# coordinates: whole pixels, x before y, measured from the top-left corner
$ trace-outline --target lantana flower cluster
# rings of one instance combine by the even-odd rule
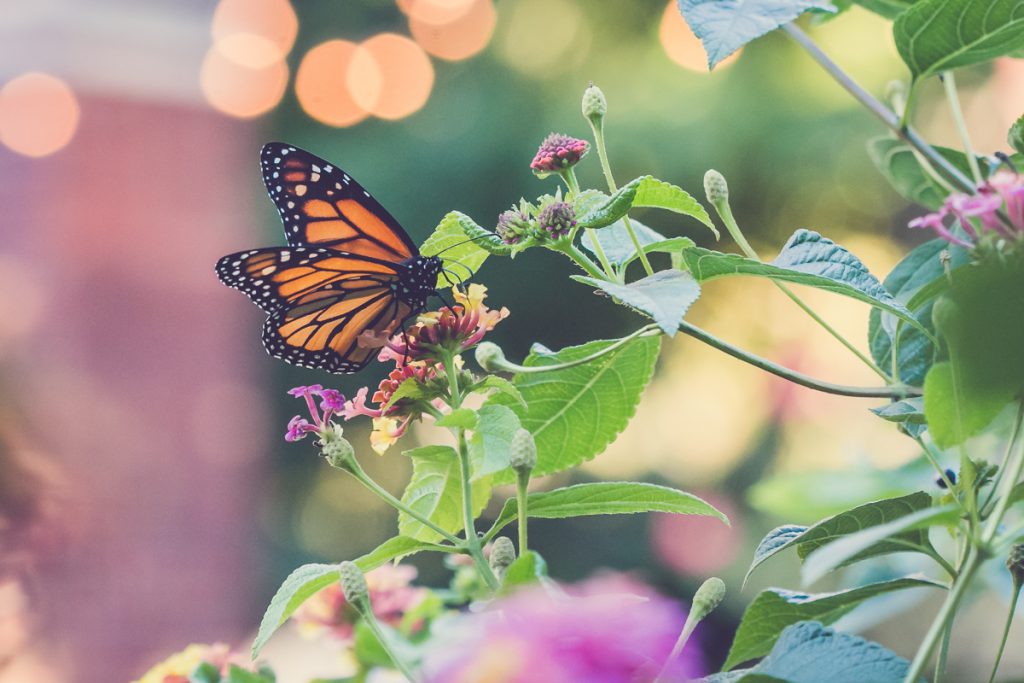
[[[192,680],[191,675],[202,665],[208,665],[222,675],[226,675],[232,665],[247,671],[255,671],[248,656],[233,651],[229,645],[222,643],[212,644],[192,644],[155,665],[133,683],[188,683]]]
[[[939,210],[910,221],[909,228],[930,228],[940,237],[950,243],[968,249],[972,249],[993,240],[1006,243],[1011,247],[1024,240],[1024,178],[1015,171],[1000,170],[979,186],[976,194],[955,193],[950,195]],[[960,232],[953,232],[958,227]]]
[[[555,195],[546,195],[540,198],[536,206],[522,199],[519,206],[515,206],[499,215],[495,232],[504,243],[521,249],[536,243],[561,240],[569,236],[577,224],[575,208],[572,203],[564,200],[560,188]]]

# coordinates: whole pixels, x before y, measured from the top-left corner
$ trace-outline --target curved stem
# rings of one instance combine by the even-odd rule
[[[1015,608],[1021,592],[1022,584],[1016,581],[1015,584],[1008,611],[1007,619],[1005,623],[1000,643],[988,683],[994,683],[1005,647],[1013,622],[1013,617],[1015,613]]]
[[[400,657],[390,641],[388,635],[384,632],[371,607],[362,612],[362,616],[365,622],[379,642],[390,658],[398,671],[408,679],[411,683],[415,683],[419,680],[412,672],[411,666]]]
[[[947,71],[942,73],[941,77],[956,127],[960,136],[972,175],[976,184],[980,184],[983,180],[977,160],[975,156],[960,103],[953,71]]]
[[[517,510],[518,548],[519,556],[522,556],[528,550],[528,485],[530,478],[530,472],[527,470],[517,471]]]
[[[995,507],[987,522],[981,538],[982,543],[989,544],[995,539],[1002,519],[1011,503],[1011,494],[1024,469],[1024,449],[1017,449],[1024,423],[1024,399],[1020,404],[1002,468],[1003,472],[999,484]]]
[[[575,245],[568,241],[563,241],[551,245],[551,248],[564,254],[582,268],[590,276],[603,281],[615,281],[614,277],[609,276],[604,273],[584,254]]]

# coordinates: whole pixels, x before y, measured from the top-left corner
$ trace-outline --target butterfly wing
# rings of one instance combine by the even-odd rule
[[[419,254],[418,249],[396,220],[350,176],[330,163],[300,148],[274,141],[264,146],[261,153],[261,167],[266,187],[283,220],[287,239],[290,245],[324,247],[391,262],[398,263]]]
[[[404,321],[418,312],[395,296],[395,287],[401,280],[403,266],[329,249],[302,247],[283,247],[251,250],[223,257],[217,264],[217,275],[226,285],[241,290],[270,315],[263,328],[263,344],[273,357],[301,366],[339,373],[355,372],[365,366],[374,354],[374,349],[360,346],[357,339],[366,331],[378,336],[393,334]]]

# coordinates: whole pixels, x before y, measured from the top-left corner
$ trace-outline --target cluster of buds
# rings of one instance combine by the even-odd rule
[[[535,173],[542,176],[552,173],[559,173],[573,166],[581,160],[589,150],[589,143],[584,140],[561,134],[552,132],[541,144],[530,166]]]
[[[571,204],[563,201],[554,201],[543,208],[538,215],[537,219],[538,227],[546,237],[552,240],[558,240],[567,236],[576,225],[575,212]]]
[[[971,195],[956,193],[949,196],[939,210],[910,221],[909,228],[929,228],[949,243],[969,249],[992,243],[999,245],[1014,245],[1024,240],[1024,179],[1017,172],[1001,170],[977,187],[977,193]],[[959,234],[953,231],[959,227]]]
[[[532,234],[534,224],[528,213],[522,208],[513,207],[499,215],[495,232],[505,244],[512,245],[520,244]]]

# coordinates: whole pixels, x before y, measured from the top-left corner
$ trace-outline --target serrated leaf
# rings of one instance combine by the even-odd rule
[[[1018,153],[1024,155],[1024,114],[1013,123],[1008,132],[1007,140],[1009,145]]]
[[[457,408],[437,419],[435,423],[439,426],[452,428],[457,427],[465,429],[475,429],[478,419],[476,411],[468,408]]]
[[[945,505],[918,510],[886,523],[872,526],[855,533],[845,534],[836,540],[818,545],[815,550],[808,546],[809,553],[802,553],[805,559],[801,574],[804,585],[810,585],[833,570],[865,557],[878,555],[877,549],[897,547],[908,536],[917,535],[924,540],[912,546],[924,546],[927,542],[927,530],[933,526],[955,524],[959,518],[959,507],[955,505]],[[906,546],[905,550],[915,549]]]
[[[581,242],[588,251],[597,254],[590,236],[595,236],[607,259],[614,265],[621,267],[626,266],[638,257],[636,249],[623,221],[619,220],[607,227],[599,230],[584,232]],[[686,237],[667,238],[635,219],[631,219],[630,223],[644,253],[666,253],[675,254],[694,246],[694,241]]]
[[[521,425],[517,415],[510,407],[494,403],[487,403],[479,409],[477,424],[468,443],[469,455],[474,481],[509,468],[510,447],[513,436]]]
[[[405,452],[413,462],[413,474],[401,499],[403,503],[444,530],[454,532],[463,528],[462,493],[458,455],[453,448],[446,446],[426,446]],[[399,512],[399,532],[402,536],[423,541],[435,541],[441,537],[437,532],[404,513]],[[479,515],[489,500],[491,488],[490,478],[478,478],[471,486],[474,516]]]
[[[575,485],[544,492],[530,493],[528,497],[528,517],[533,518],[558,519],[583,516],[617,514],[632,514],[650,512],[661,512],[677,514],[713,516],[728,524],[728,520],[724,514],[705,501],[689,493],[663,486],[639,482],[595,482]],[[505,526],[518,518],[518,504],[516,498],[509,498],[487,535],[489,539]]]
[[[700,296],[700,287],[690,273],[672,269],[667,269],[628,284],[620,284],[583,276],[573,276],[574,279],[587,284],[607,293],[622,303],[649,316],[670,337],[674,336],[688,309]]]
[[[630,208],[639,207],[659,208],[694,217],[710,229],[718,238],[718,232],[706,211],[700,203],[685,191],[676,186],[649,176],[643,176],[629,182],[605,200],[577,219],[577,225],[582,228],[605,228],[614,224],[627,214]]]
[[[900,195],[909,200],[931,209],[936,210],[940,208],[949,192],[924,170],[910,145],[900,140],[884,136],[868,140],[868,153],[878,169]],[[971,170],[966,154],[958,150],[937,146],[935,150],[954,166],[961,170],[966,176],[970,176]],[[978,157],[979,164],[984,161],[984,157]]]
[[[538,459],[533,475],[540,476],[566,470],[591,459],[606,448],[634,414],[642,393],[652,375],[660,344],[660,338],[648,337],[635,339],[591,362],[550,372],[517,374],[513,381],[528,405],[526,410],[519,409],[521,425],[533,434],[538,451]],[[552,352],[535,348],[522,363],[528,367],[560,364],[589,357],[617,341],[596,341]],[[491,401],[515,408],[511,399],[496,395]],[[512,481],[505,476],[501,481]]]
[[[823,520],[810,527],[786,525],[774,529],[764,537],[755,551],[753,560],[744,581],[766,560],[789,547],[796,546],[801,559],[805,559],[813,551],[836,540],[865,529],[883,525],[916,512],[929,509],[932,503],[931,496],[924,492],[917,492],[905,496],[869,502]],[[876,544],[868,552],[848,558],[848,563],[879,555],[910,550],[922,547],[930,547],[926,531],[914,530],[893,538],[890,542]]]
[[[875,414],[887,421],[899,424],[905,431],[913,437],[919,437],[927,428],[924,412],[923,397],[915,397],[897,401],[878,407],[869,409]]]
[[[425,385],[415,378],[411,377],[402,381],[387,402],[383,408],[385,410],[393,406],[401,400],[406,399],[411,401],[424,400],[431,397],[427,392]]]
[[[828,626],[853,610],[866,600],[887,593],[914,588],[946,588],[943,584],[923,578],[907,577],[867,585],[839,592],[810,594],[773,588],[762,591],[748,606],[738,627],[723,669],[729,670],[744,662],[765,656],[769,653],[785,628],[796,623],[813,620]]]
[[[446,214],[420,248],[421,254],[425,256],[439,255],[447,268],[457,274],[460,279],[468,279],[477,271],[492,252],[481,246],[481,242],[494,249],[499,248],[487,240],[469,241],[467,235],[475,235],[477,231],[488,232],[476,224],[467,216],[455,210]],[[443,288],[451,286],[443,273],[438,275],[437,288]],[[497,251],[493,253],[509,253]]]
[[[897,50],[916,80],[947,70],[989,61],[1024,47],[1024,0],[921,0],[896,18],[893,29]]]
[[[512,382],[502,377],[495,375],[488,375],[472,386],[470,391],[475,392],[484,392],[501,394],[506,396],[513,400],[517,410],[520,408],[524,409],[527,407],[522,395]]]
[[[982,391],[972,391],[969,387],[957,386],[954,380],[954,365],[948,360],[930,367],[924,383],[924,409],[929,433],[937,446],[943,449],[958,445],[980,432],[991,423],[1013,398],[1012,392]]]
[[[698,247],[683,251],[683,257],[695,278],[701,282],[724,276],[745,275],[761,277],[808,286],[853,298],[888,311],[916,327],[921,328],[920,324],[903,305],[896,300],[867,269],[859,259],[841,246],[813,231],[801,229],[794,233],[774,261],[767,263],[732,254],[727,254]]]
[[[717,64],[744,45],[794,20],[806,11],[813,9],[834,11],[833,4],[824,0],[678,0],[679,9],[693,32],[702,42],[708,58],[709,69],[713,69]]]
[[[702,683],[765,683],[767,676],[789,683],[880,683],[903,683],[909,669],[909,662],[883,647],[859,637],[837,632],[815,621],[804,621],[788,627],[784,630],[767,657],[753,668],[706,677]]]

